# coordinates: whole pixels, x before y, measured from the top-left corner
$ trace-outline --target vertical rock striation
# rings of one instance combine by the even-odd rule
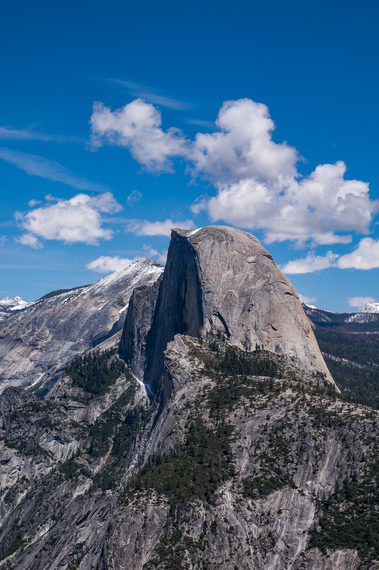
[[[135,377],[141,380],[143,379],[146,366],[146,343],[148,333],[151,327],[157,298],[161,281],[161,276],[152,284],[135,288],[129,301],[129,305],[120,343],[120,353]]]
[[[176,334],[186,334],[197,337],[220,333],[227,338],[228,342],[245,350],[252,351],[258,347],[285,356],[296,366],[306,371],[324,376],[330,383],[334,383],[322,357],[313,333],[294,288],[278,268],[269,254],[255,237],[245,231],[219,226],[210,226],[193,231],[173,229],[166,266],[154,310],[151,330],[145,335],[147,361],[145,380],[153,391],[157,390],[163,370],[164,350]]]

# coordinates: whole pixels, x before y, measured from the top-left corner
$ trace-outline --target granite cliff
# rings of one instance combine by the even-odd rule
[[[310,325],[293,286],[276,265],[270,255],[251,234],[236,229],[218,226],[210,226],[193,231],[183,230],[173,230],[166,266],[158,294],[151,296],[148,323],[151,327],[146,325],[146,320],[130,311],[127,316],[126,328],[137,331],[135,335],[145,344],[145,382],[156,392],[163,369],[163,352],[176,334],[185,334],[204,339],[211,334],[221,334],[232,345],[248,351],[254,350],[258,347],[284,356],[299,368],[324,376],[328,382],[335,384],[322,357]],[[138,370],[135,364],[135,348],[125,342],[128,335],[124,335],[120,350],[140,378],[144,359],[138,358]]]
[[[119,351],[117,336],[111,336],[87,352],[73,359],[48,394],[42,399],[18,387],[9,387],[0,394],[0,570],[205,570],[351,570],[379,568],[379,411],[342,399],[326,367],[295,292],[256,239],[243,232],[217,226],[193,232],[174,230],[165,273],[148,283],[137,283],[130,300]],[[141,378],[150,382],[154,394],[147,394]]]

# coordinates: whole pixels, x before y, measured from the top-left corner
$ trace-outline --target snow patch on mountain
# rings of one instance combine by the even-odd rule
[[[4,320],[11,316],[14,311],[19,311],[33,304],[25,301],[19,296],[14,297],[16,298],[11,298],[7,296],[0,299],[0,321]]]
[[[362,313],[379,313],[379,302],[369,302],[362,307],[359,312]]]

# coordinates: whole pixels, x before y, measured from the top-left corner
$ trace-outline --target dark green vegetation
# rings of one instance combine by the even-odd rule
[[[281,378],[280,366],[278,364],[279,359],[270,352],[261,350],[257,345],[255,352],[248,352],[227,344],[225,338],[220,335],[215,336],[211,335],[205,342],[207,351],[205,355],[200,352],[194,353],[204,361],[207,372],[214,372],[217,374],[240,376],[263,376]]]
[[[319,323],[314,331],[321,350],[324,355],[326,363],[332,375],[343,394],[349,396],[356,401],[379,409],[379,321],[375,320],[368,323],[347,323],[343,324],[331,323]]]
[[[113,355],[117,355],[115,350],[102,351],[95,351],[83,356],[76,357],[66,368],[65,373],[70,376],[73,381],[74,385],[81,387],[87,392],[94,395],[104,395],[109,387],[114,384],[121,374],[130,375],[124,362],[116,357],[110,358]]]
[[[78,479],[81,474],[90,477],[92,470],[98,459],[106,457],[106,459],[93,477],[92,491],[97,490],[105,491],[116,488],[122,475],[122,462],[129,449],[134,436],[142,430],[146,420],[147,412],[143,406],[132,406],[135,389],[131,384],[108,410],[103,413],[94,424],[87,428],[87,434],[86,445],[79,450],[75,457],[68,460],[60,465],[59,470],[62,475],[69,479]]]
[[[114,489],[118,484],[122,476],[122,466],[123,460],[130,447],[133,438],[137,433],[143,429],[144,422],[146,418],[146,413],[145,409],[139,406],[123,412],[117,409],[117,402],[116,406],[112,408],[105,413],[100,421],[95,423],[90,429],[91,443],[89,450],[89,454],[92,458],[101,457],[109,453],[107,460],[104,466],[94,477],[94,488],[98,488],[103,491]]]
[[[290,515],[296,522],[298,509],[308,510],[311,501],[316,504],[316,514],[303,560],[317,547],[326,555],[337,548],[357,549],[362,563],[367,569],[379,556],[379,504],[378,423],[376,411],[346,402],[326,384],[323,377],[304,373],[290,366],[282,357],[259,349],[250,353],[231,346],[220,336],[201,340],[185,337],[184,341],[189,350],[192,377],[185,376],[188,386],[181,384],[154,424],[160,398],[151,401],[147,409],[136,396],[136,382],[131,379],[122,395],[92,423],[85,417],[81,426],[62,413],[78,403],[71,395],[80,392],[70,386],[59,401],[64,407],[28,395],[19,407],[6,413],[6,444],[24,455],[28,460],[51,461],[53,468],[34,485],[25,479],[7,491],[5,506],[14,505],[25,491],[0,548],[1,556],[14,552],[18,561],[28,550],[42,525],[51,524],[47,541],[65,532],[77,536],[84,532],[98,504],[102,518],[91,522],[95,528],[104,528],[103,540],[117,549],[116,525],[126,525],[120,543],[128,535],[134,557],[131,567],[137,567],[146,551],[146,540],[154,540],[144,568],[174,570],[189,567],[203,569],[217,567],[238,568],[246,566],[247,557],[259,554],[264,562],[279,540],[275,529]],[[81,388],[84,394],[79,407],[89,401],[90,407],[109,400],[117,374],[129,374],[113,351],[77,359],[69,367],[72,384]],[[65,430],[75,432],[76,447],[67,461],[54,462],[52,454],[41,447],[40,433],[53,433],[57,441],[64,440]],[[79,566],[88,546],[80,543],[66,560],[66,566]],[[294,540],[290,535],[283,538],[283,547],[288,553]],[[132,461],[137,470],[127,483],[125,476]],[[119,521],[110,530],[106,537],[108,521]],[[162,447],[155,442],[167,436]],[[153,431],[161,425],[163,436]],[[146,449],[155,450],[149,457]]]
[[[157,454],[151,457],[136,480],[131,485],[131,491],[137,491],[152,489],[171,498],[175,503],[184,505],[189,501],[197,499],[204,501],[210,501],[213,493],[221,483],[233,475],[232,456],[230,446],[232,427],[224,424],[215,429],[207,428],[201,418],[197,418],[188,424],[186,438],[184,443],[176,446],[168,455]]]
[[[312,532],[309,547],[318,547],[325,553],[326,549],[346,548],[357,549],[360,557],[367,564],[379,558],[379,460],[376,454],[364,467],[358,477],[357,472],[344,480],[340,487],[327,500],[319,502],[320,514],[318,525]]]

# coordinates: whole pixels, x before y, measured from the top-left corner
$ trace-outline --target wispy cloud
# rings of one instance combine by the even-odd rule
[[[144,244],[143,249],[149,257],[155,259],[158,263],[165,264],[167,260],[167,256],[168,250],[166,249],[159,251],[152,247],[152,246]]]
[[[98,273],[111,273],[119,270],[129,266],[134,262],[142,258],[136,257],[132,259],[126,258],[121,258],[117,256],[102,256],[86,264],[86,268]]]
[[[77,189],[98,192],[103,192],[109,189],[102,185],[89,181],[85,177],[72,173],[65,167],[59,163],[41,156],[26,153],[9,149],[4,147],[0,147],[0,159],[15,165],[18,168],[25,171],[29,175],[38,176],[45,179],[65,184]]]
[[[170,236],[172,228],[191,229],[195,229],[196,227],[192,220],[188,220],[180,221],[175,222],[170,219],[161,222],[160,221],[154,222],[135,220],[130,220],[127,226],[127,231],[133,233],[137,235],[152,236]]]
[[[190,119],[192,118],[186,120],[187,125],[188,124],[191,124],[207,128],[214,128],[214,122],[206,120],[194,119]]]
[[[192,107],[190,103],[170,97],[159,92],[158,90],[142,84],[126,81],[115,79],[109,79],[109,81],[125,87],[132,96],[141,98],[151,103],[176,110],[186,110]]]
[[[60,143],[71,142],[79,142],[84,143],[85,139],[80,137],[59,135],[53,135],[47,134],[30,129],[17,129],[0,126],[0,140],[29,140],[49,142],[56,142]]]
[[[127,204],[130,206],[142,199],[142,193],[136,190],[133,190],[127,199]]]
[[[309,305],[314,303],[318,300],[317,299],[316,297],[308,297],[310,296],[303,295],[299,293],[299,298],[302,303]]]

